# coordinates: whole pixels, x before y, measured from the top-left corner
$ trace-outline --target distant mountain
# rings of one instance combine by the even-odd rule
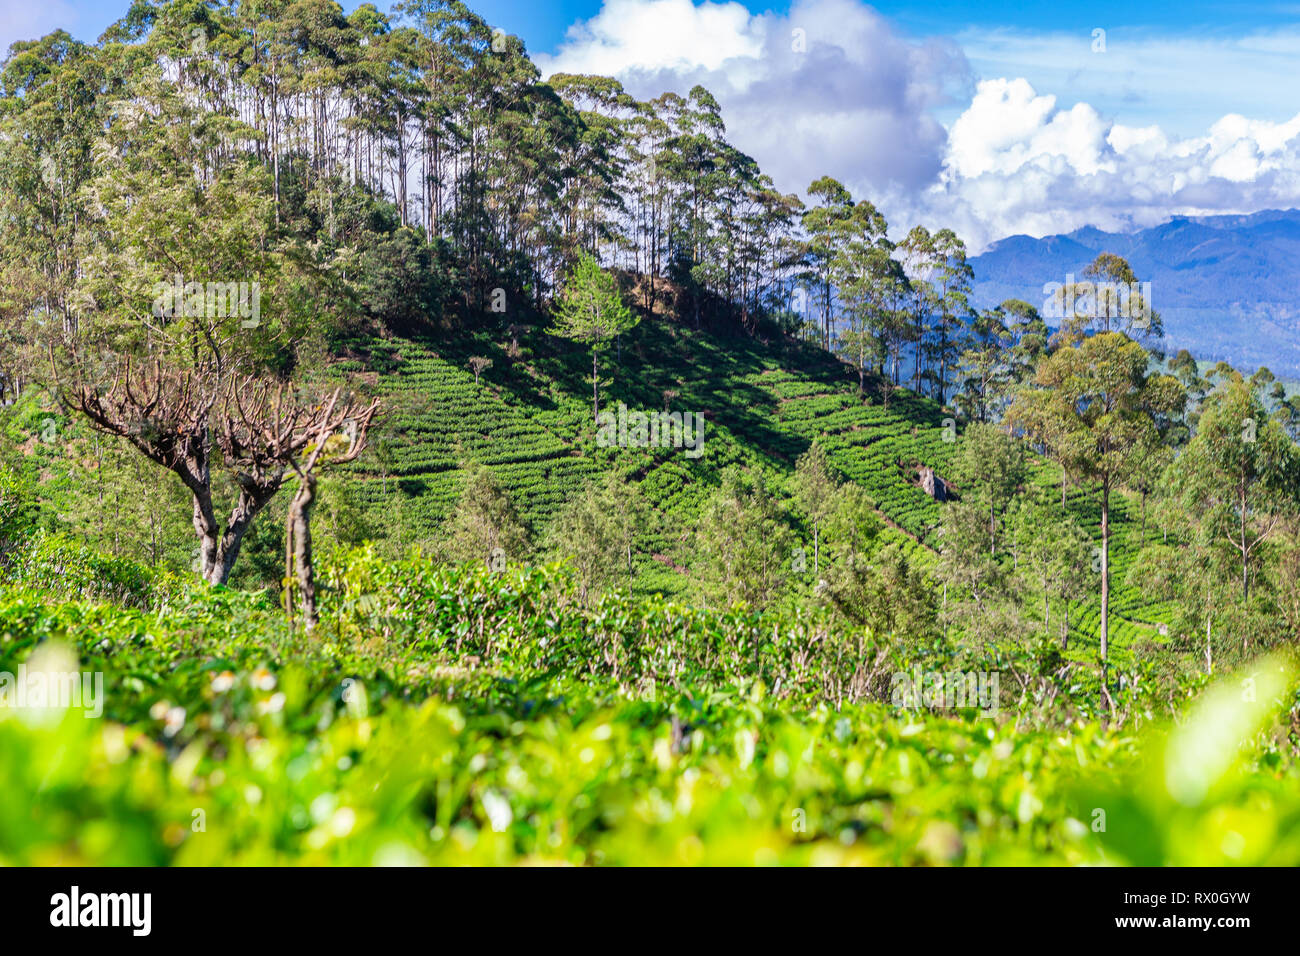
[[[976,274],[974,304],[982,308],[1016,297],[1042,307],[1045,283],[1064,283],[1068,274],[1076,276],[1103,250],[1125,257],[1141,280],[1151,282],[1151,299],[1164,321],[1167,349],[1186,348],[1200,359],[1224,359],[1247,371],[1264,364],[1280,376],[1300,377],[1300,209],[1241,215],[1178,217],[1162,225],[1126,234],[1107,233],[1092,227],[1037,239],[1019,234],[1000,241],[971,261]]]

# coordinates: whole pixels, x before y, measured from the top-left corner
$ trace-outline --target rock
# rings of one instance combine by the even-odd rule
[[[935,474],[934,469],[921,465],[919,472],[921,488],[929,495],[937,501],[944,502],[948,500],[948,489],[946,481]]]

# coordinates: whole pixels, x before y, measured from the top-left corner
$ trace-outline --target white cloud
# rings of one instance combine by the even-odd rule
[[[695,4],[689,0],[608,0],[595,18],[571,27],[558,58],[536,57],[540,63],[550,63],[545,72],[575,72],[607,75],[695,69],[717,70],[734,58],[758,58],[762,53],[766,37],[767,21],[750,15],[744,6],[736,2]]]
[[[1024,78],[981,81],[969,108],[952,125],[940,183],[913,199],[909,212],[952,225],[976,248],[1015,232],[1039,236],[1091,225],[1112,231],[1154,225],[1174,215],[1241,213],[1300,204],[1300,114],[1284,123],[1253,120],[1234,114],[1219,119],[1204,136],[1173,139],[1158,127],[1130,127],[1103,120],[1091,106],[1078,103],[1066,111],[1056,107],[1054,97],[1037,94]]]
[[[1091,31],[1071,35],[1002,30],[962,33],[954,40],[909,38],[859,0],[796,0],[788,15],[751,15],[739,4],[681,0],[607,0],[599,16],[575,27],[555,55],[536,57],[543,71],[616,74],[631,92],[645,98],[703,83],[720,100],[732,143],[752,154],[783,190],[799,191],[820,174],[832,175],[882,208],[899,234],[917,222],[955,228],[975,251],[1006,235],[1062,233],[1089,224],[1108,230],[1149,226],[1175,215],[1241,213],[1300,204],[1300,119],[1293,85],[1279,82],[1300,55],[1300,30],[1208,39],[1109,29],[1105,53],[1093,53]],[[1264,120],[1239,115],[1245,105]],[[795,52],[795,38],[802,37],[807,52]],[[972,65],[987,78],[976,86]]]
[[[1106,126],[1099,115],[1087,104],[1077,104],[1069,110],[1057,110],[1055,96],[1037,94],[1025,79],[1003,80],[981,83],[970,106],[953,125],[949,132],[946,164],[953,177],[970,178],[989,172],[1010,173],[1028,163],[1058,157],[1077,173],[1086,175],[1115,168],[1104,156],[1102,134]]]
[[[931,109],[945,102],[946,90],[970,80],[961,52],[948,41],[912,41],[901,36],[876,12],[854,0],[797,0],[787,15],[752,15],[739,3],[694,3],[689,0],[608,0],[594,19],[575,26],[555,55],[534,57],[543,72],[601,73],[618,76],[632,94],[648,99],[670,89],[683,94],[697,83],[706,86],[721,103],[730,141],[753,156],[785,191],[801,190],[823,173],[838,177],[862,194],[879,194],[901,189],[915,189],[933,180],[940,168],[945,133]]]

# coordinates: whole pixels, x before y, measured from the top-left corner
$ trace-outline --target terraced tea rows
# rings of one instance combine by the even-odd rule
[[[395,371],[380,378],[380,393],[389,397],[391,407],[382,438],[354,474],[354,493],[365,507],[378,514],[401,510],[416,538],[433,536],[459,496],[459,466],[469,461],[488,465],[509,491],[527,521],[542,525],[595,469],[592,462],[538,421],[525,406],[507,400],[486,383],[476,383],[471,372],[452,365],[424,344],[402,340],[394,348]]]
[[[635,483],[657,514],[638,539],[634,563],[637,589],[672,594],[688,592],[691,536],[726,466],[736,465],[764,472],[775,488],[791,477],[796,460],[816,439],[824,445],[835,469],[863,488],[887,525],[880,543],[901,542],[912,559],[928,566],[934,562],[942,506],[920,487],[917,471],[923,465],[952,480],[960,438],[950,413],[931,400],[896,388],[885,405],[881,391],[859,396],[856,374],[822,352],[798,344],[778,350],[746,339],[720,340],[664,323],[644,323],[624,340],[602,402],[605,408],[688,411],[706,417],[704,454],[689,458],[681,448],[600,448],[591,416],[586,360],[577,350],[530,353],[528,361],[513,365],[502,357],[494,373],[477,384],[460,357],[440,355],[435,344],[400,340],[391,344],[380,388],[394,400],[386,438],[356,475],[355,492],[365,508],[403,529],[409,542],[433,538],[460,494],[458,464],[472,460],[489,465],[537,532],[592,476],[612,470]],[[1135,504],[1116,494],[1112,514],[1112,644],[1121,656],[1136,643],[1168,639],[1159,631],[1169,612],[1126,581],[1140,527]],[[1084,659],[1095,653],[1099,638],[1099,604],[1094,591],[1071,608],[1069,656]],[[1071,487],[1067,507],[1099,543],[1100,512],[1095,493]],[[1032,479],[1046,489],[1059,488],[1059,469],[1035,458]],[[491,343],[478,343],[479,352],[493,355]]]

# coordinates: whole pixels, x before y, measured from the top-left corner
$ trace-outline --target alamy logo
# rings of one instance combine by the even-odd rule
[[[66,710],[70,708],[84,709],[90,717],[99,718],[103,713],[104,674],[100,672],[53,671],[39,667],[29,670],[26,664],[20,664],[16,673],[0,670],[0,707]]]
[[[999,706],[1000,672],[968,672],[960,671],[938,672],[923,672],[916,666],[911,673],[899,672],[892,675],[891,686],[891,702],[893,706],[908,709],[949,709],[978,708],[983,717],[997,716]]]
[[[704,416],[699,413],[629,411],[621,402],[616,413],[606,410],[597,415],[597,444],[601,447],[667,447],[685,448],[686,457],[696,459],[703,453],[704,430]]]
[[[134,936],[148,936],[151,931],[151,893],[81,893],[78,886],[73,885],[69,893],[58,893],[51,897],[50,925],[56,927],[131,927]]]
[[[187,282],[178,273],[170,284],[161,282],[154,285],[153,315],[157,318],[187,317],[192,318],[242,318],[241,327],[249,329],[260,326],[260,282]]]
[[[1152,297],[1151,282],[1134,283],[1104,282],[1076,282],[1074,274],[1068,274],[1065,283],[1049,282],[1042,287],[1044,296],[1042,314],[1044,318],[1062,319],[1075,318],[1113,318],[1128,319],[1135,328],[1144,329],[1150,326],[1152,315]]]

